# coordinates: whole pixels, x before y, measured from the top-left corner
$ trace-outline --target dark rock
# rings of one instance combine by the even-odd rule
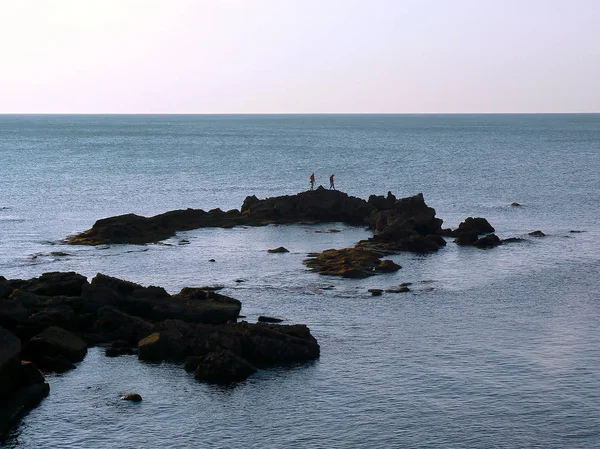
[[[459,231],[456,238],[454,242],[462,246],[469,246],[474,244],[479,238],[477,232],[473,231]]]
[[[25,308],[20,300],[15,298],[11,298],[9,299],[0,299],[0,326],[4,327],[11,330],[15,328],[18,325],[25,322],[29,316],[29,311]]]
[[[395,201],[393,208],[388,208],[380,210],[370,216],[369,221],[370,228],[378,235],[385,240],[397,240],[415,235],[419,235],[424,237],[430,234],[439,235],[441,231],[442,220],[435,217],[435,210],[426,205],[422,194],[420,193],[414,196],[400,199]]]
[[[121,400],[124,400],[134,402],[138,402],[142,401],[142,396],[136,393],[128,393],[121,396]]]
[[[20,382],[21,364],[20,365],[21,342],[15,335],[2,327],[0,327],[0,399],[13,392]]]
[[[209,259],[209,262],[216,262],[216,260],[214,259]]]
[[[46,355],[42,355],[36,359],[35,363],[42,371],[48,372],[63,373],[76,368],[75,364],[62,355],[56,355],[52,356]]]
[[[387,289],[386,288],[385,292],[390,293],[403,293],[410,292],[409,286],[401,285],[398,287]]]
[[[128,281],[123,280],[99,273],[91,280],[91,285],[96,287],[99,286],[104,286],[109,288],[113,290],[120,295],[125,296],[129,296],[133,295],[134,291],[145,288],[138,284]]]
[[[286,249],[287,248],[281,246],[281,247],[276,248],[272,249],[268,249],[268,252],[271,253],[287,253],[290,251]]]
[[[401,266],[390,260],[385,259],[387,260],[381,260],[379,264],[377,264],[375,268],[376,272],[387,273],[389,273],[397,271],[402,268]]]
[[[512,202],[510,205],[510,207],[519,207],[522,205],[516,202]]]
[[[381,296],[383,293],[383,289],[368,289],[368,292],[371,293],[372,296]]]
[[[187,372],[191,372],[195,371],[198,366],[199,366],[203,359],[203,357],[195,356],[188,356],[185,360],[184,368]]]
[[[141,360],[159,362],[165,359],[167,351],[166,348],[166,338],[159,333],[154,333],[139,341],[138,346],[138,358]]]
[[[374,207],[375,209],[380,210],[390,209],[394,208],[397,199],[389,190],[387,196],[387,197],[372,195],[368,198],[368,204]]]
[[[426,239],[430,241],[435,242],[438,247],[442,247],[447,245],[446,240],[440,235],[432,234],[426,235]]]
[[[12,292],[15,287],[13,287],[12,283],[2,276],[0,276],[0,300],[8,298]]]
[[[112,342],[110,346],[105,350],[105,355],[108,357],[115,357],[123,355],[130,355],[137,354],[137,350],[133,348],[129,342],[122,340],[117,340],[119,341]]]
[[[541,237],[546,236],[546,234],[540,230],[535,230],[537,231],[530,232],[529,235],[532,236],[537,237]]]
[[[477,234],[484,234],[488,233],[495,232],[495,230],[488,221],[484,218],[476,217],[478,218],[468,217],[465,221],[459,224],[458,231],[457,229],[458,234],[466,232],[474,232]]]
[[[338,249],[329,249],[319,253],[308,253],[309,258],[304,261],[306,265],[321,274],[326,275],[340,276],[348,278],[358,278],[367,277],[378,273],[391,272],[396,271],[402,267],[389,260],[381,260],[381,255],[377,252],[372,250],[361,248]]]
[[[148,218],[133,214],[129,214],[98,220],[91,229],[66,239],[69,244],[95,245],[116,243],[143,244],[160,241],[172,237],[176,232],[206,227],[223,227],[228,228],[241,225],[262,225],[272,223],[295,223],[304,221],[321,222],[344,222],[362,225],[373,209],[365,200],[348,196],[342,192],[319,188],[314,191],[302,192],[292,196],[282,196],[260,200],[254,196],[246,198],[240,211],[234,209],[227,212],[216,209],[207,212],[193,209],[170,211],[163,214]]]
[[[33,361],[43,370],[48,370],[52,363],[57,360],[57,365],[62,366],[62,357],[70,362],[79,362],[84,358],[87,352],[87,345],[80,337],[68,331],[58,327],[52,326],[35,336],[24,345],[23,350],[23,358]]]
[[[258,370],[247,361],[229,350],[222,350],[218,352],[212,352],[200,358],[198,365],[194,372],[194,377],[198,380],[214,383],[227,383],[245,380],[245,379]]]
[[[363,224],[373,209],[367,202],[361,199],[349,196],[341,191],[329,190],[320,187],[313,191],[302,192],[292,196],[283,196],[258,200],[255,196],[246,198],[241,209],[241,214],[260,223],[287,223],[310,222],[316,223],[329,222],[344,222],[352,224]]]
[[[22,386],[27,386],[35,384],[42,383],[45,381],[44,377],[37,367],[33,362],[22,360],[21,363],[20,381]]]
[[[503,243],[502,242],[499,238],[499,237],[494,234],[489,234],[479,239],[473,243],[473,246],[480,248],[489,248],[501,245]]]
[[[502,239],[502,243],[504,244],[509,243],[515,243],[524,241],[524,239],[515,237],[509,237],[511,238]]]
[[[130,315],[115,308],[110,306],[106,306],[98,310],[94,332],[104,336],[103,341],[110,341],[121,340],[129,342],[131,344],[135,343],[154,332],[155,327],[151,322],[139,317]]]
[[[31,279],[18,288],[22,290],[43,296],[80,296],[82,291],[82,286],[88,283],[86,277],[74,272],[50,272],[48,273],[43,273],[40,277]]]
[[[262,316],[262,315],[258,317],[258,322],[273,323],[279,323],[283,321],[282,319],[274,318],[275,317]]]
[[[141,340],[138,344],[138,358],[142,360],[158,362],[165,360],[184,360],[191,352],[191,344],[196,335],[196,328],[193,324],[180,320],[166,320],[159,325],[159,331],[152,334]]]
[[[15,391],[8,397],[0,401],[0,442],[2,442],[12,427],[16,424],[33,408],[39,404],[48,394],[50,389],[48,383],[37,383],[20,388]]]
[[[453,230],[449,228],[445,228],[440,231],[440,235],[446,237],[456,237],[457,235],[457,230]]]

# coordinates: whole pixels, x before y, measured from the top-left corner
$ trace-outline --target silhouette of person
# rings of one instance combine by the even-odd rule
[[[311,191],[314,190],[315,177],[314,172],[310,175],[309,182],[310,180],[310,189]]]
[[[330,185],[329,189],[331,190],[331,189],[335,190],[334,181],[334,174],[333,174],[329,177]]]

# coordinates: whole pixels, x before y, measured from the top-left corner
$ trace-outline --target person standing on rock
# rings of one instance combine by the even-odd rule
[[[314,172],[310,175],[309,182],[310,180],[310,189],[311,191],[314,190],[315,177]]]
[[[329,179],[330,183],[330,188],[328,189],[333,190],[331,189],[335,190],[334,181],[334,174],[332,174]]]

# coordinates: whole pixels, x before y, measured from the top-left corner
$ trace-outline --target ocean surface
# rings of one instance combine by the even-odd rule
[[[178,365],[141,363],[133,355],[110,359],[97,347],[70,373],[47,376],[52,393],[12,431],[6,448],[204,447],[209,448],[517,448],[600,448],[600,115],[585,115],[433,115],[96,116],[0,115],[0,276],[26,279],[51,271],[76,271],[91,278],[99,272],[147,285],[159,285],[174,293],[187,286],[223,285],[223,293],[241,300],[248,322],[264,314],[308,325],[322,347],[319,361],[264,370],[232,388],[198,383]],[[400,254],[391,258],[404,267],[397,272],[361,280],[329,278],[308,271],[302,262],[308,252],[347,247],[370,235],[367,229],[340,224],[271,226],[256,228],[206,229],[184,232],[159,244],[74,247],[63,244],[64,237],[89,228],[97,219],[131,212],[148,216],[179,208],[239,208],[246,196],[268,197],[306,190],[311,172],[324,187],[333,172],[338,190],[366,199],[370,194],[408,196],[421,192],[447,227],[455,227],[468,216],[487,217],[501,238],[520,237],[525,240],[484,251],[451,243],[433,255]],[[373,297],[366,290],[396,286],[411,281],[411,292]],[[140,404],[124,403],[118,396],[135,391],[145,398]],[[291,253],[269,254],[267,249],[284,245]],[[541,229],[546,238],[527,235]]]

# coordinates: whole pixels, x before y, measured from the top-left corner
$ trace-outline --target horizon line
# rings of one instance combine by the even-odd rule
[[[591,115],[600,114],[600,110],[593,112],[0,112],[0,116],[5,115],[125,115],[151,115],[204,116],[252,116],[297,115],[403,115]]]

